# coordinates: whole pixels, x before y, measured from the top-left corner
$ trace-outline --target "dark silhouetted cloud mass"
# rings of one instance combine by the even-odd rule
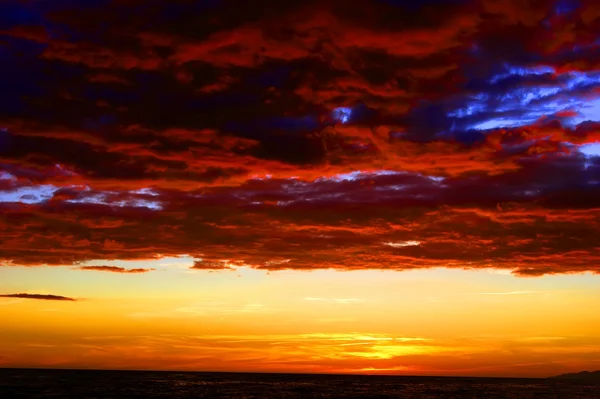
[[[34,299],[39,300],[60,301],[75,301],[75,299],[67,297],[54,295],[38,294],[33,294],[20,293],[16,294],[0,294],[0,297],[5,298],[11,298]]]

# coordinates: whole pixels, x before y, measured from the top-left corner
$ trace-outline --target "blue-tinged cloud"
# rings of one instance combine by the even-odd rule
[[[516,67],[507,65],[504,72],[493,75],[489,80],[475,84],[470,87],[473,93],[455,99],[454,104],[459,105],[450,108],[447,115],[452,124],[452,130],[470,129],[485,130],[526,126],[534,123],[543,118],[558,119],[565,126],[576,126],[584,121],[600,121],[600,98],[598,90],[600,86],[600,72],[573,72],[557,73],[554,68],[546,66],[528,67]]]

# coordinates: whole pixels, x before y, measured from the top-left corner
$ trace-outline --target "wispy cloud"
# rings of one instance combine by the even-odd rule
[[[131,317],[138,318],[175,318],[216,315],[224,317],[233,314],[244,314],[268,312],[274,310],[261,303],[252,303],[238,304],[226,302],[212,301],[211,302],[197,303],[170,309],[165,309],[135,312],[128,315]]]
[[[422,243],[420,241],[410,240],[411,241],[395,242],[385,242],[384,244],[391,247],[396,248],[408,247],[413,246],[418,246]]]
[[[199,333],[195,335],[166,334],[111,336],[98,335],[74,338],[69,348],[94,349],[86,352],[86,363],[98,366],[105,365],[107,360],[119,363],[126,357],[131,367],[152,368],[159,356],[161,360],[161,366],[171,368],[178,365],[183,369],[231,370],[231,363],[235,362],[240,368],[264,371],[286,370],[295,371],[352,372],[368,371],[375,372],[405,371],[409,366],[411,373],[432,374],[439,372],[445,374],[467,373],[474,374],[478,368],[497,368],[500,374],[512,374],[514,358],[535,356],[521,363],[535,363],[541,357],[552,356],[568,362],[575,353],[591,357],[598,351],[598,336],[554,340],[552,336],[527,342],[516,336],[498,336],[493,340],[483,337],[459,337],[444,339],[425,337],[411,337],[365,331],[361,332],[338,333],[280,334],[247,334]],[[58,352],[67,364],[76,365],[81,356],[81,350],[65,351],[64,345],[57,345],[52,351],[41,353],[40,365],[45,360],[43,356],[55,356]],[[43,337],[32,342],[29,337],[22,337],[21,344],[53,345],[57,343]],[[544,369],[537,369],[530,374],[544,374]],[[14,353],[11,347],[7,346],[7,353]]]
[[[114,266],[109,266],[101,265],[99,266],[83,266],[76,268],[77,270],[99,271],[116,273],[127,274],[137,274],[150,272],[156,270],[152,268],[141,268],[127,269],[122,267]]]
[[[356,298],[332,298],[310,297],[306,297],[302,299],[306,301],[317,302],[325,302],[341,304],[351,304],[364,302],[364,300]]]
[[[544,291],[508,291],[506,292],[481,292],[467,293],[464,295],[501,295],[499,296],[506,295],[520,295],[541,294],[546,292]]]

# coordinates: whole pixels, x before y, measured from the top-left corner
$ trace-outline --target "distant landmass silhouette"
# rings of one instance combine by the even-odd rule
[[[558,375],[550,378],[565,379],[583,381],[600,382],[600,370],[596,371],[584,371],[576,373],[570,373]]]

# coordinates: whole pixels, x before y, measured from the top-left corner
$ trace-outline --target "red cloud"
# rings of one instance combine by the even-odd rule
[[[126,52],[119,52],[90,44],[77,44],[69,42],[55,40],[50,42],[42,56],[43,59],[58,60],[70,63],[83,64],[91,68],[98,69],[121,69],[128,70],[132,69],[149,70],[156,70],[161,68],[163,61],[159,56],[148,51],[144,51],[138,54],[134,54]]]
[[[4,158],[4,162],[16,164],[8,169],[9,173],[41,183],[49,183],[60,186],[88,185],[101,189],[139,189],[152,186],[168,189],[194,190],[209,185],[238,184],[252,177],[268,175],[281,178],[296,177],[309,180],[351,172],[355,170],[371,171],[383,169],[401,170],[435,176],[458,176],[477,173],[493,175],[514,171],[522,167],[523,156],[569,152],[574,150],[563,143],[582,144],[600,141],[600,130],[596,124],[581,125],[576,129],[567,129],[554,122],[516,129],[500,129],[488,134],[484,141],[468,146],[456,141],[440,140],[421,143],[396,135],[394,126],[382,125],[376,128],[349,126],[326,127],[314,135],[314,146],[323,152],[321,158],[305,165],[296,165],[283,161],[263,159],[257,154],[262,144],[254,140],[224,136],[215,131],[207,130],[195,131],[174,129],[158,132],[133,126],[126,132],[160,140],[167,137],[172,146],[185,146],[183,151],[164,152],[150,148],[143,142],[121,143],[108,141],[89,133],[64,131],[57,128],[46,130],[14,124],[14,139],[33,144],[28,150],[35,154],[35,145],[45,143],[57,149],[40,159],[34,169],[18,170],[24,165],[17,154]],[[507,144],[512,146],[527,145],[518,151],[507,152],[502,147]],[[88,155],[83,158],[71,158],[72,150]],[[76,194],[71,190],[67,192],[55,193],[55,197]],[[95,170],[103,163],[107,169]],[[48,165],[46,170],[39,170],[44,165]],[[48,164],[61,164],[60,168]]]
[[[568,125],[581,111],[570,99],[594,99],[597,92],[561,72],[593,70],[598,66],[595,41],[600,12],[593,1],[584,1],[579,11],[558,13],[554,2],[522,2],[510,0],[482,0],[424,7],[398,7],[382,2],[283,2],[234,2],[226,7],[181,12],[177,24],[168,21],[163,2],[152,2],[141,15],[131,2],[116,2],[79,11],[54,11],[44,16],[47,28],[15,27],[1,33],[8,53],[17,61],[8,64],[17,94],[1,104],[0,124],[0,260],[9,265],[76,265],[93,260],[144,259],[193,254],[196,269],[224,269],[245,266],[267,269],[407,269],[444,266],[462,268],[507,268],[522,276],[556,273],[597,272],[598,194],[598,158],[585,157],[576,146],[600,141],[597,122]],[[561,89],[543,107],[562,102],[569,105],[524,122],[521,127],[478,130],[472,127],[495,118],[520,121],[520,109],[504,110],[498,103],[516,92],[557,86]],[[498,80],[507,67],[556,66],[557,72],[525,77],[518,74]],[[354,114],[346,124],[335,120],[331,110],[341,106],[352,107]],[[148,271],[107,266],[84,266],[80,269],[128,273]],[[521,108],[535,108],[539,96]],[[584,83],[595,87],[591,74]],[[185,10],[193,5],[176,3]]]
[[[542,192],[527,194],[530,198],[523,203],[518,173],[508,182],[506,174],[490,178],[438,183],[423,176],[403,175],[361,177],[355,181],[325,181],[309,183],[300,181],[274,180],[255,181],[239,187],[223,188],[199,195],[180,192],[161,193],[164,209],[155,210],[132,207],[115,208],[104,205],[57,203],[2,208],[6,216],[0,248],[6,262],[17,264],[72,264],[97,259],[154,259],[164,256],[191,254],[203,259],[193,266],[199,269],[224,269],[246,266],[265,269],[308,269],[331,268],[350,270],[371,268],[401,270],[432,267],[483,268],[491,267],[513,269],[520,275],[598,271],[595,260],[600,256],[594,239],[600,207],[591,197],[585,210],[577,211],[569,208],[582,206],[568,198],[547,195]],[[512,192],[506,191],[501,204],[495,188],[498,184],[513,184]],[[563,179],[558,174],[551,179]]]

